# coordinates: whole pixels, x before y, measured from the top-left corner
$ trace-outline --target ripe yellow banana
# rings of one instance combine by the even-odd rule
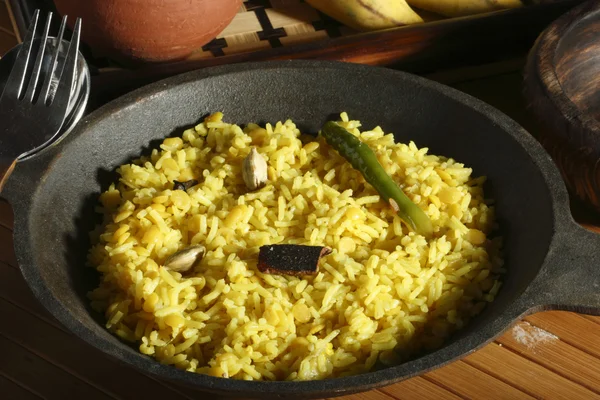
[[[342,23],[355,29],[365,31],[382,29],[423,22],[422,18],[412,10],[405,0],[304,0],[309,4],[320,11]]]
[[[406,0],[410,5],[421,9],[437,13],[449,17],[457,17],[511,8],[516,8],[523,5],[520,0]]]

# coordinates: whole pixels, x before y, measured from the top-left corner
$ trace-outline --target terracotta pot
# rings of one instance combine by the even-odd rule
[[[82,38],[93,50],[95,54],[104,55],[126,63],[153,62],[161,62],[182,59],[214,38],[230,23],[241,5],[241,0],[65,0],[53,0],[60,15],[70,15],[69,21],[73,22],[77,16],[83,18]]]

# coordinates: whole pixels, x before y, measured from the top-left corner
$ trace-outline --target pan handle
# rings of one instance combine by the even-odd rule
[[[12,159],[0,157],[0,191],[1,193],[5,184],[8,180],[13,171],[17,161],[17,159]]]
[[[530,304],[535,305],[537,309],[553,309],[571,311],[594,315],[600,315],[600,234],[592,232],[571,221],[568,229],[556,233],[554,242],[539,275],[534,281],[528,291]]]

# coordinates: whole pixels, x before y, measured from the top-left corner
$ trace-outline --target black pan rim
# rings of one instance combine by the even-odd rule
[[[449,363],[478,349],[502,333],[518,318],[536,309],[536,305],[523,299],[523,294],[514,301],[514,305],[482,330],[468,334],[462,339],[449,344],[433,353],[397,366],[354,376],[322,380],[293,382],[243,381],[212,377],[207,375],[189,373],[160,363],[140,353],[129,354],[113,343],[94,334],[68,312],[66,307],[51,294],[44,284],[28,251],[31,247],[28,212],[34,203],[34,195],[13,204],[15,212],[15,248],[22,273],[38,300],[63,324],[73,333],[94,347],[126,364],[153,375],[209,391],[226,392],[233,395],[283,396],[298,395],[314,397],[327,393],[342,395],[384,386],[425,372]],[[65,141],[41,157],[23,162],[24,170],[39,170],[39,180],[43,180],[52,163],[59,158],[61,149],[76,138],[91,131],[95,123],[126,109],[141,99],[158,95],[165,90],[202,79],[257,70],[296,70],[305,72],[312,69],[333,69],[340,73],[361,71],[376,74],[383,79],[401,79],[414,81],[472,109],[485,116],[492,124],[499,125],[527,152],[551,191],[555,225],[563,225],[572,220],[567,208],[568,200],[567,192],[559,173],[549,156],[535,139],[513,120],[494,108],[462,92],[415,75],[379,67],[352,64],[334,61],[291,60],[247,63],[215,67],[186,73],[151,84],[112,101],[84,118]],[[15,179],[10,178],[6,191],[9,195],[18,191],[12,188]],[[12,176],[19,177],[19,167]]]

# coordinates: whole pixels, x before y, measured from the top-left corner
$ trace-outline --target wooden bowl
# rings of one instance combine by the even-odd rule
[[[552,23],[538,38],[529,54],[525,74],[525,94],[532,109],[543,128],[537,136],[558,166],[570,190],[585,202],[600,212],[600,33],[600,2],[589,1],[575,8]]]
[[[231,21],[241,6],[241,0],[84,0],[53,0],[59,14],[82,17],[83,21],[82,39],[99,55],[104,55],[127,64],[146,62],[162,62],[183,59],[218,35]],[[74,21],[75,17],[68,20]]]

